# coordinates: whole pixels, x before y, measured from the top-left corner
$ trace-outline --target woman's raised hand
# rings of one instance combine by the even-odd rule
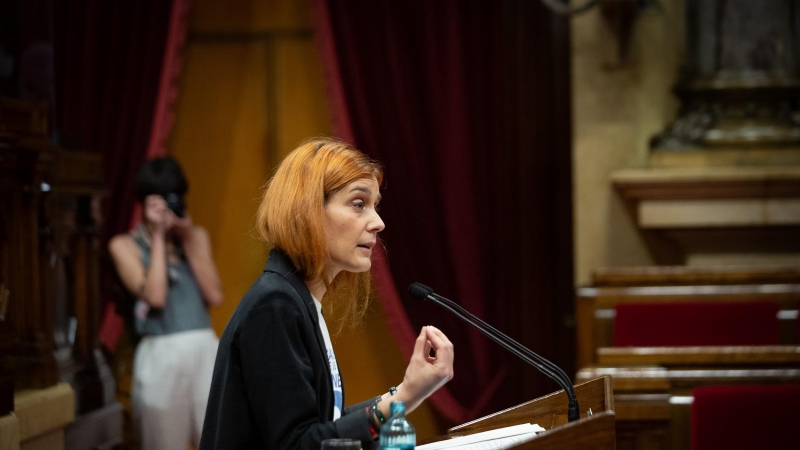
[[[146,197],[143,203],[145,224],[149,228],[151,233],[163,235],[172,227],[175,217],[171,210],[168,207],[166,202],[162,196],[153,194]]]
[[[184,242],[192,238],[192,232],[194,228],[192,218],[187,212],[184,217],[176,217],[173,212],[174,219],[170,230],[176,235]]]
[[[454,354],[453,345],[442,331],[432,326],[424,326],[417,338],[412,356],[404,377],[401,394],[405,401],[408,412],[412,411],[439,388],[452,379],[454,374],[453,365]],[[433,356],[430,355],[433,349]]]

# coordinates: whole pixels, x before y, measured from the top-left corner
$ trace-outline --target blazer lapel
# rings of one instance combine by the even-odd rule
[[[324,356],[324,361],[326,361],[327,375],[328,380],[332,380],[332,372],[324,340],[320,328],[316,306],[308,288],[301,278],[297,274],[297,270],[286,253],[279,249],[275,248],[270,251],[264,271],[268,271],[277,273],[283,276],[294,288],[300,295],[309,318],[314,325],[314,330],[320,353]]]

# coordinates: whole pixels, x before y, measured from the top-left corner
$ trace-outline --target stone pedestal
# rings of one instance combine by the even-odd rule
[[[757,2],[746,0],[694,0],[686,4],[687,57],[675,92],[681,101],[679,116],[660,134],[652,138],[647,167],[620,171],[613,174],[612,183],[623,198],[656,263],[661,265],[800,264],[800,36],[795,25],[800,18],[800,11],[792,0]]]
[[[19,450],[20,448],[19,421],[14,413],[10,413],[1,417],[0,418],[0,448],[10,450]]]
[[[635,222],[650,247],[655,260],[660,264],[683,265],[711,264],[752,262],[754,256],[768,263],[787,263],[800,262],[800,166],[736,166],[718,167],[698,165],[691,167],[657,167],[621,170],[612,175],[613,185],[624,199]]]
[[[0,447],[15,450],[63,450],[65,446],[65,427],[74,420],[74,412],[75,408],[73,391],[68,383],[60,383],[48,388],[31,390],[23,390],[15,393],[14,404],[14,411],[10,414],[0,418]]]

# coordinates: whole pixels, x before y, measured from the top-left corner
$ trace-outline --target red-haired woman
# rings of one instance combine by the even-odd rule
[[[377,212],[383,174],[379,165],[346,143],[330,139],[313,139],[303,143],[285,158],[266,188],[257,216],[260,234],[272,248],[264,271],[242,299],[221,337],[201,442],[200,449],[318,449],[322,440],[330,438],[352,438],[360,440],[364,449],[374,448],[382,417],[388,417],[390,401],[403,400],[409,412],[453,377],[453,346],[444,334],[434,327],[423,327],[417,339],[411,360],[399,389],[345,409],[341,379],[326,323],[321,311],[321,303],[337,300],[349,319],[358,319],[365,311],[370,285],[371,253],[384,224]],[[428,356],[433,348],[436,357]]]

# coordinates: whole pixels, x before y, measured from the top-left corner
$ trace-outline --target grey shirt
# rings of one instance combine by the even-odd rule
[[[168,263],[168,281],[169,285],[166,304],[164,308],[141,308],[138,304],[135,313],[135,323],[137,333],[144,336],[149,335],[164,335],[179,332],[200,329],[211,328],[211,323],[206,304],[203,299],[193,273],[179,244],[175,244],[179,257],[179,262],[175,264]],[[132,234],[142,253],[142,264],[147,269],[150,263],[151,251],[149,243],[144,237],[142,225]]]

